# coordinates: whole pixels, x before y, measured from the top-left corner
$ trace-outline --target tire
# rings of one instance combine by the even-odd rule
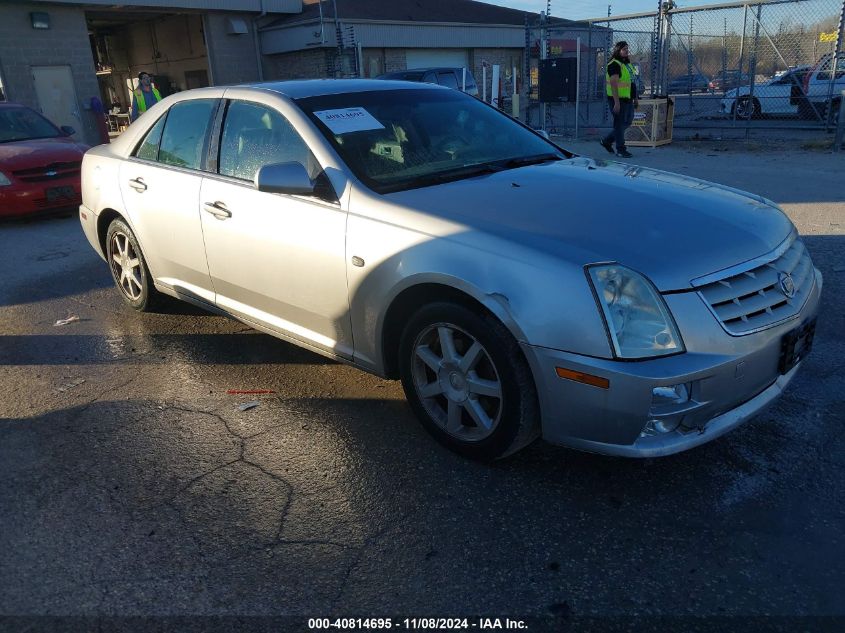
[[[829,104],[825,104],[821,107],[822,111],[822,120],[826,125],[828,122],[828,116],[830,116],[830,125],[835,128],[838,124],[838,121],[840,109],[840,100],[834,100]]]
[[[734,108],[737,119],[759,118],[761,114],[761,107],[759,102],[755,97],[753,100],[748,97],[742,97],[735,102]]]
[[[516,341],[502,323],[488,313],[474,311],[462,305],[442,302],[426,305],[412,317],[404,329],[399,346],[399,367],[405,394],[413,410],[429,433],[444,446],[466,457],[483,461],[489,461],[508,456],[526,446],[539,436],[539,404],[531,371]]]
[[[109,225],[106,237],[106,254],[113,279],[124,302],[136,310],[143,312],[151,311],[161,303],[162,296],[154,287],[151,276],[142,252],[132,231],[122,219],[116,219]]]

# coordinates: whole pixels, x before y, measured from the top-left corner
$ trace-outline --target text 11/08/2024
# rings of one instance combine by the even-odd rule
[[[424,617],[417,618],[309,618],[307,627],[311,630],[328,630],[332,629],[355,630],[387,630],[391,629],[424,630],[528,630],[528,625],[522,620],[506,618],[434,618]]]

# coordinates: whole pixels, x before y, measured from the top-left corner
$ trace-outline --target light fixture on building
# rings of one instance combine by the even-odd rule
[[[228,18],[226,22],[226,32],[230,35],[248,34],[248,27],[246,21],[242,18],[236,17],[234,18]]]
[[[31,21],[31,25],[33,29],[50,29],[50,17],[48,13],[44,12],[30,12]]]

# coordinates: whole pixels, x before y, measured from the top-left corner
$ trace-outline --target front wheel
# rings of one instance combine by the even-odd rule
[[[115,219],[109,226],[106,238],[106,253],[113,279],[125,302],[138,311],[150,311],[160,302],[161,296],[154,287],[150,273],[136,238],[127,224],[121,219]]]
[[[539,405],[531,372],[519,346],[508,330],[492,315],[452,303],[435,303],[424,307],[416,313],[405,328],[400,343],[400,369],[403,386],[411,407],[426,429],[440,442],[452,450],[470,458],[487,461],[510,455],[531,442],[539,435]]]

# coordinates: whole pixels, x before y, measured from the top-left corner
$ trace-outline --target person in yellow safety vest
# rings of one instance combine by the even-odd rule
[[[612,51],[612,57],[606,67],[606,92],[609,106],[613,115],[613,130],[600,141],[601,145],[610,153],[614,153],[613,144],[616,143],[616,155],[621,157],[628,158],[632,156],[627,150],[625,143],[625,130],[633,123],[634,113],[638,105],[637,82],[637,70],[631,63],[628,44],[624,40],[615,44]]]
[[[139,85],[133,92],[133,96],[131,112],[130,116],[132,121],[136,120],[143,113],[162,98],[158,90],[152,83],[152,78],[148,73],[141,71],[138,76]]]

